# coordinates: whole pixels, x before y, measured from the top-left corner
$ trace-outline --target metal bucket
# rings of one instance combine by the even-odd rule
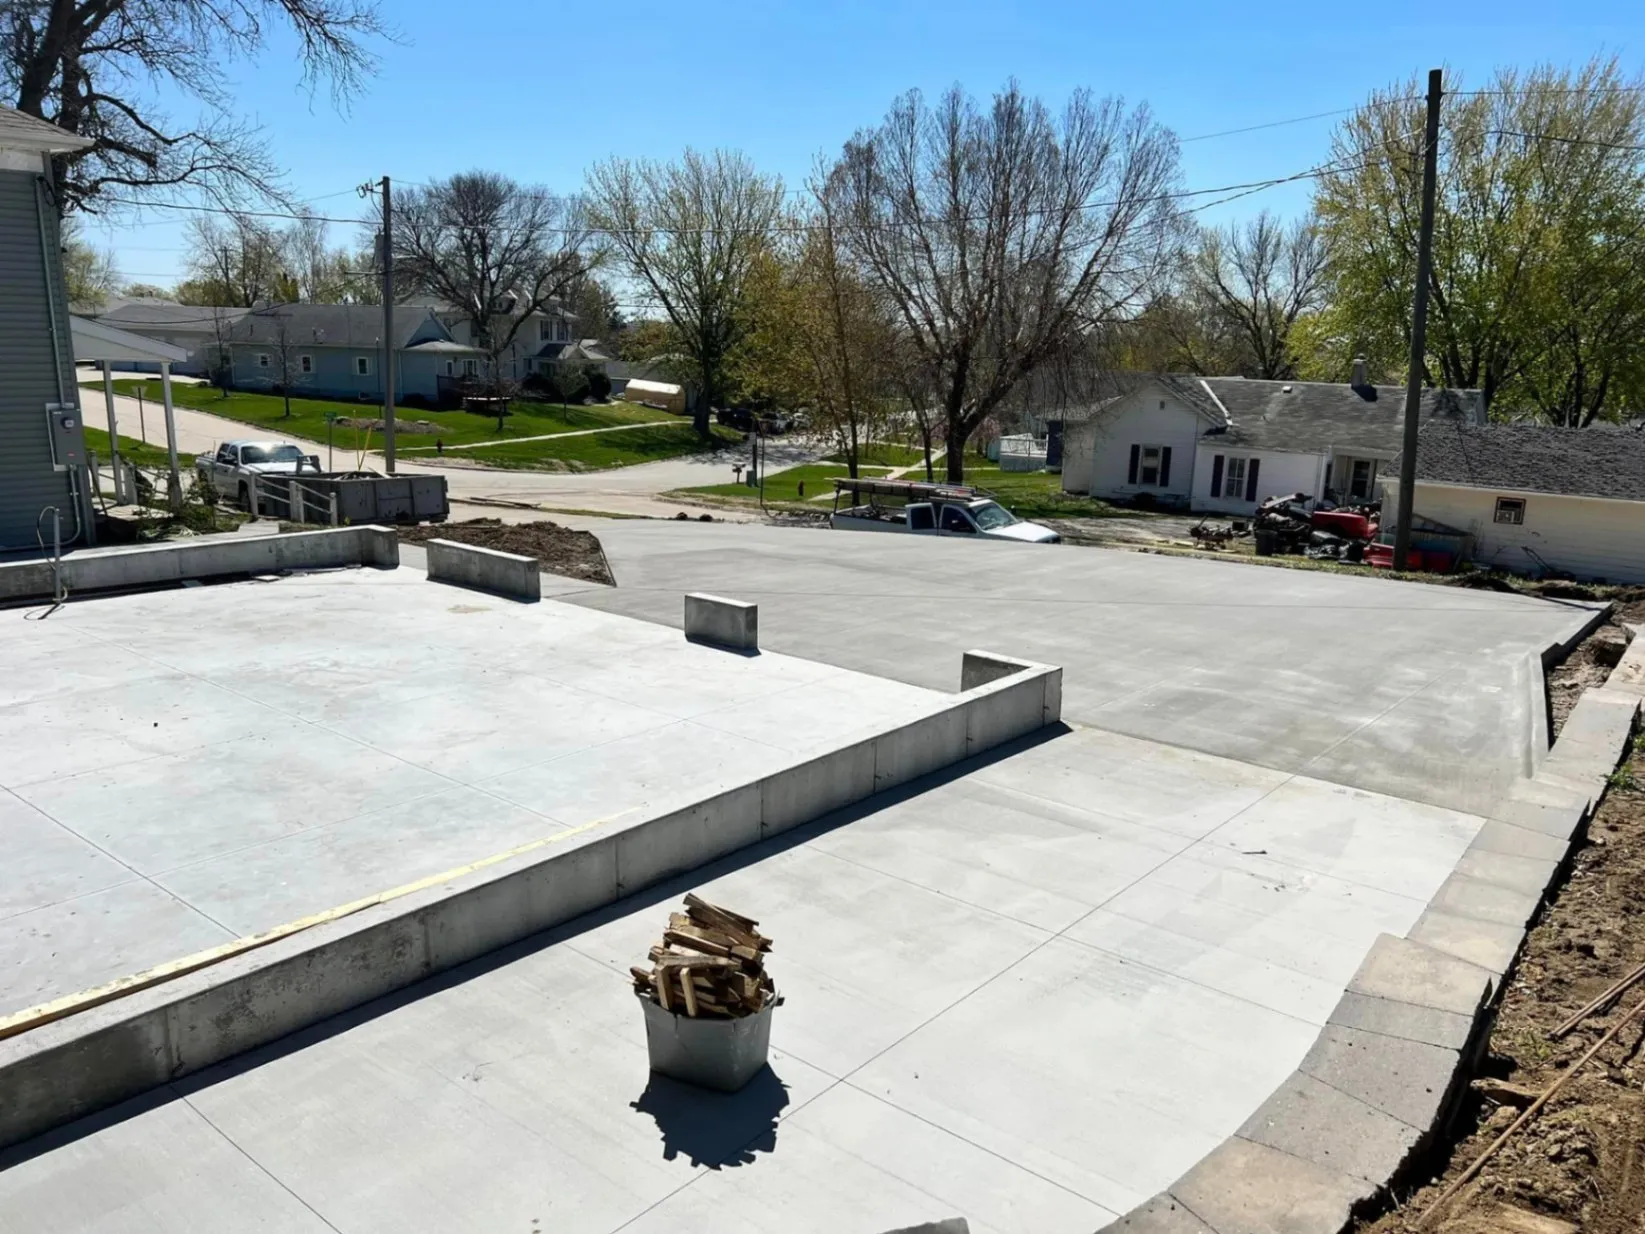
[[[645,1014],[650,1070],[677,1080],[726,1092],[740,1091],[766,1064],[769,1051],[771,1014],[779,999],[772,997],[761,1011],[741,1018],[693,1017],[667,1010],[650,998],[640,995]]]

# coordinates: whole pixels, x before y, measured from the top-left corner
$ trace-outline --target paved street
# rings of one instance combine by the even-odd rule
[[[407,474],[441,474],[447,477],[454,517],[498,516],[506,521],[524,521],[541,516],[532,510],[474,504],[476,499],[561,509],[591,510],[622,515],[671,518],[681,509],[680,504],[656,500],[654,495],[676,488],[733,482],[733,464],[746,461],[743,453],[733,450],[708,456],[666,460],[607,471],[576,474],[498,470],[460,466],[434,466],[424,461],[398,460],[398,470]],[[227,439],[272,435],[247,424],[176,405],[174,413],[180,452],[205,453]],[[153,400],[115,396],[119,433],[163,446],[165,442],[163,409]],[[771,471],[818,458],[827,451],[799,441],[772,443],[767,457]],[[107,429],[105,404],[99,378],[97,384],[82,384],[83,408],[90,426]],[[385,464],[380,453],[370,452],[362,458],[339,448],[333,452],[337,468],[359,465],[382,470]],[[758,519],[758,513],[714,511],[716,517],[737,521]],[[323,442],[316,443],[323,462],[327,452]]]

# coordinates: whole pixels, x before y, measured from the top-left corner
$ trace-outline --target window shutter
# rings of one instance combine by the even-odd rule
[[[1225,456],[1218,454],[1213,457],[1209,496],[1214,499],[1221,496],[1221,492],[1224,469]]]
[[[1256,500],[1260,459],[1253,458],[1249,461],[1245,500],[1252,503]]]
[[[1164,488],[1169,486],[1170,469],[1172,450],[1168,445],[1161,449],[1161,459],[1159,477],[1159,487]]]
[[[1127,483],[1133,485],[1137,483],[1140,459],[1140,445],[1134,444],[1130,446],[1128,476]]]

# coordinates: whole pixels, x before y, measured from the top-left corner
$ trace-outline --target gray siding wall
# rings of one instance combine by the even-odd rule
[[[292,395],[369,403],[381,403],[380,354],[377,350],[322,346],[292,347],[290,357]],[[282,360],[277,347],[237,343],[232,347],[233,388],[249,391],[267,391],[282,380]],[[419,393],[431,400],[436,397],[435,368],[429,356],[420,356],[397,352],[396,401],[408,393]],[[367,357],[369,374],[361,377],[356,370],[356,358],[362,356]],[[300,356],[312,356],[313,373],[302,374]],[[258,364],[258,355],[268,355],[270,367],[264,368]]]
[[[72,342],[62,275],[55,210],[43,199],[34,173],[0,169],[0,320],[0,502],[0,550],[36,547],[36,521],[45,506],[61,508],[65,538],[78,525],[68,474],[53,471],[45,407],[59,400],[58,374],[69,402],[78,399],[72,360]],[[61,361],[55,375],[46,279],[51,278]],[[51,261],[44,260],[40,237],[41,210],[45,213]]]

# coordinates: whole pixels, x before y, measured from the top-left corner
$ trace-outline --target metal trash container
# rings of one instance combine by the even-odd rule
[[[773,996],[759,1012],[739,1018],[692,1017],[665,1009],[649,997],[640,995],[645,1014],[650,1070],[680,1081],[727,1092],[739,1091],[766,1065],[769,1051],[771,1013],[782,999]]]
[[[1254,540],[1255,556],[1272,556],[1276,554],[1278,547],[1278,534],[1271,530],[1258,530],[1254,534]]]

